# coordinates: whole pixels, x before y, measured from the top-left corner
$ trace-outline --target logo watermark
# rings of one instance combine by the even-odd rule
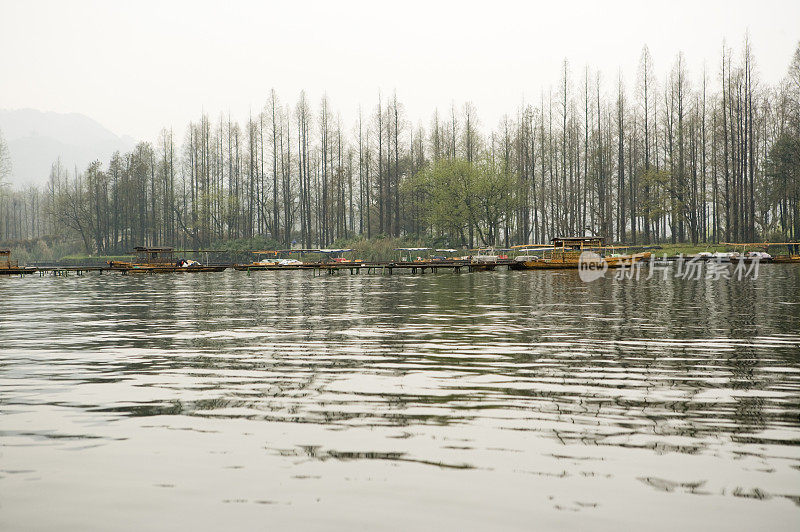
[[[589,251],[584,251],[579,255],[578,266],[579,276],[582,281],[588,283],[604,277],[608,269],[608,263],[597,253]]]
[[[623,257],[613,270],[613,279],[618,280],[643,278],[647,280],[658,278],[665,280],[671,277],[686,280],[699,280],[703,278],[711,280],[732,280],[757,279],[759,275],[760,256],[734,258],[719,256],[710,258],[696,257],[686,258],[681,254],[671,260],[665,255],[659,258],[653,255],[643,260],[634,260]],[[609,269],[609,263],[595,252],[581,252],[578,263],[579,277],[584,282],[588,283],[605,277]]]

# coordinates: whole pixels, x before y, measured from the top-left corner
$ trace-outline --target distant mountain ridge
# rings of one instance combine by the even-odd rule
[[[9,182],[14,186],[39,185],[46,182],[53,162],[60,157],[63,165],[71,171],[76,165],[80,171],[91,162],[98,159],[105,163],[115,151],[129,151],[135,144],[135,140],[128,136],[118,136],[94,120],[80,113],[66,113],[44,112],[34,109],[0,110],[0,131],[8,145],[12,163],[12,173]]]

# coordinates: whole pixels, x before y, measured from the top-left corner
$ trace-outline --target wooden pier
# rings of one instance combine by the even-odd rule
[[[347,271],[351,274],[368,273],[377,273],[391,275],[395,270],[406,271],[413,274],[431,272],[435,273],[441,270],[451,270],[456,273],[479,271],[489,271],[501,267],[509,267],[514,261],[507,259],[499,259],[495,262],[479,262],[464,260],[418,261],[321,262],[282,265],[278,264],[250,265],[234,265],[235,270],[248,272],[267,271],[312,270],[315,275],[329,274],[331,275]]]
[[[0,274],[13,275],[22,275],[37,273],[42,277],[50,275],[57,277],[82,276],[94,272],[101,275],[108,272],[114,272],[124,275],[135,274],[182,273],[211,273],[231,269],[248,273],[266,271],[289,271],[310,270],[314,276],[348,273],[354,275],[363,273],[370,274],[391,275],[397,272],[405,272],[413,274],[438,273],[443,270],[455,273],[468,272],[491,271],[504,268],[515,269],[515,260],[504,258],[491,261],[478,261],[465,259],[458,259],[403,261],[338,261],[308,262],[285,264],[274,263],[232,264],[213,263],[194,268],[161,267],[153,266],[121,267],[117,265],[72,265],[42,264],[22,268],[16,264],[4,264],[5,268],[0,268]],[[656,262],[673,261],[680,257],[655,257]],[[704,262],[714,260],[710,257],[682,257],[687,261],[693,258]],[[742,262],[749,263],[755,259],[742,258]],[[763,262],[782,262],[775,258]],[[738,262],[739,258],[730,260],[731,264]]]
[[[82,276],[87,273],[92,272],[97,272],[101,274],[105,271],[112,271],[113,269],[109,267],[97,266],[47,266],[43,267],[36,267],[33,271],[33,273],[38,272],[40,276],[52,275],[53,276],[68,276],[71,274]]]
[[[494,270],[499,267],[508,267],[513,261],[506,259],[491,263],[479,262],[472,262],[464,260],[424,262],[420,261],[406,262],[377,262],[355,263],[327,263],[319,264],[314,267],[315,274],[336,274],[346,270],[353,274],[358,274],[365,270],[369,273],[377,273],[391,275],[396,270],[409,272],[413,274],[424,274],[428,271],[434,273],[443,270],[451,270],[455,273]]]

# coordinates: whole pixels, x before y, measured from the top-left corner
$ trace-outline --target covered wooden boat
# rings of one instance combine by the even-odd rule
[[[37,271],[37,268],[33,267],[20,267],[17,261],[11,261],[11,253],[9,249],[0,249],[0,275],[20,275],[28,273],[33,273]]]
[[[604,254],[609,249],[604,246],[602,237],[560,237],[552,239],[552,246],[526,250],[522,250],[522,254],[516,257],[510,265],[510,269],[521,270],[552,269],[578,269],[581,263],[581,254],[585,252],[593,252],[593,261],[599,261],[609,268],[628,267],[642,260],[649,260],[651,252],[645,252],[633,254]]]
[[[108,261],[109,267],[114,270],[118,270],[128,273],[187,273],[220,272],[225,270],[228,266],[220,266],[204,265],[196,261],[176,258],[174,248],[161,248],[135,247],[137,259],[131,262],[121,261]]]

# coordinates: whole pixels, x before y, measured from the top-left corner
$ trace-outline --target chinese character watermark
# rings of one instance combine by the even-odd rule
[[[681,254],[671,260],[665,255],[658,257],[651,255],[647,258],[634,257],[615,257],[605,258],[594,252],[582,252],[577,263],[581,280],[588,283],[604,277],[610,268],[614,269],[614,280],[634,279],[639,280],[645,268],[647,272],[645,280],[657,279],[666,280],[670,277],[697,281],[702,279],[715,280],[732,280],[757,279],[759,275],[760,257],[756,256],[748,257],[741,256],[737,259],[719,256],[708,258],[697,256],[686,258]]]

